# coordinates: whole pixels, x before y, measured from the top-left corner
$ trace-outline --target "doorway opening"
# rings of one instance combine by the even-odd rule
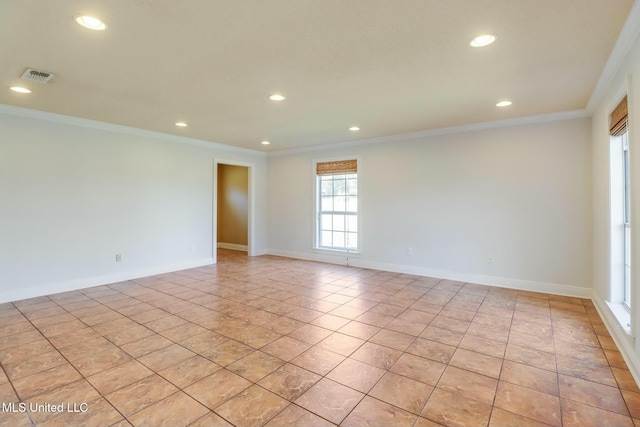
[[[214,257],[217,261],[217,250],[230,250],[242,252],[248,255],[252,255],[252,227],[253,223],[252,204],[252,165],[236,162],[219,160],[214,163],[214,222],[213,226],[214,234]]]

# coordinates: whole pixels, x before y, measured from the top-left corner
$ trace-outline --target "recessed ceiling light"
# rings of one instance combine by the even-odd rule
[[[475,47],[482,47],[487,46],[495,42],[496,40],[496,36],[492,34],[484,34],[476,37],[469,42],[470,46]]]
[[[188,125],[187,123],[183,122],[176,122],[175,125],[179,127],[187,127]]]
[[[351,131],[359,131],[360,129],[360,128],[356,126],[353,126],[348,129]]]
[[[501,101],[496,104],[497,107],[506,107],[512,105],[512,102],[510,101],[504,100],[506,101]]]
[[[84,15],[82,16],[77,16],[73,19],[80,25],[88,29],[97,31],[101,31],[107,29],[107,25],[99,19],[94,17]]]
[[[278,94],[274,94],[270,96],[269,95],[269,99],[273,100],[274,101],[282,101],[287,98],[286,97],[282,95]]]
[[[10,87],[10,91],[11,90],[18,93],[28,94],[32,92],[32,91],[26,88],[18,86],[14,86]]]
[[[270,142],[266,140],[265,140],[260,143],[263,145],[270,145]]]

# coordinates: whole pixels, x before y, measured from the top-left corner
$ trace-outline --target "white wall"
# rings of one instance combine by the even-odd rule
[[[640,175],[640,110],[640,39],[636,39],[630,50],[594,111],[592,119],[593,155],[593,254],[594,301],[636,379],[640,381],[640,343],[637,338],[640,327],[640,226]],[[626,92],[628,94],[629,116],[629,147],[631,182],[630,190],[631,194],[632,253],[631,316],[631,335],[626,333],[612,314],[611,308],[604,302],[609,300],[611,287],[610,252],[611,233],[610,226],[610,153],[609,116]]]
[[[213,220],[213,164],[216,156],[252,163],[256,174],[256,253],[264,253],[266,246],[266,159],[263,153],[242,150],[132,129],[3,106],[0,112],[0,302],[8,301],[212,263],[214,259]],[[115,262],[115,253],[122,253],[122,262]]]
[[[350,257],[349,264],[525,289],[588,297],[591,292],[591,131],[589,118],[576,119],[403,140],[335,149],[277,155],[268,157],[268,204],[270,253],[345,263],[345,257],[331,257],[312,249],[314,223],[312,159],[346,155],[359,155],[359,170],[362,246],[360,257]],[[494,258],[493,265],[487,262],[488,254]],[[408,255],[408,248],[413,248],[413,256]]]

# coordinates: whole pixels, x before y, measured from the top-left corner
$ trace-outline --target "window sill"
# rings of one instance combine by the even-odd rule
[[[612,313],[615,317],[620,325],[627,335],[631,335],[630,320],[630,312],[626,305],[622,303],[613,303],[607,301],[607,304]]]

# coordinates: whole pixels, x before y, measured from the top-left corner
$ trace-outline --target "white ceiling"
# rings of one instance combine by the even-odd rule
[[[268,151],[305,147],[585,108],[634,1],[631,0],[161,0],[0,0],[0,103],[7,104],[195,138],[235,146]],[[77,25],[72,17],[85,14],[99,17],[110,26],[106,32],[92,32]],[[47,85],[19,80],[27,66],[55,73],[56,77]],[[480,33],[495,33],[499,38],[493,45],[479,49],[470,48],[467,42]],[[7,90],[12,84],[31,87],[33,94],[21,95]],[[503,110],[495,107],[496,101],[510,98],[514,105]],[[278,92],[288,98],[279,104],[269,100],[268,95]],[[187,121],[189,128],[176,128],[175,121]],[[358,133],[347,131],[351,125],[361,126]],[[272,142],[267,148],[259,143],[266,139]]]

